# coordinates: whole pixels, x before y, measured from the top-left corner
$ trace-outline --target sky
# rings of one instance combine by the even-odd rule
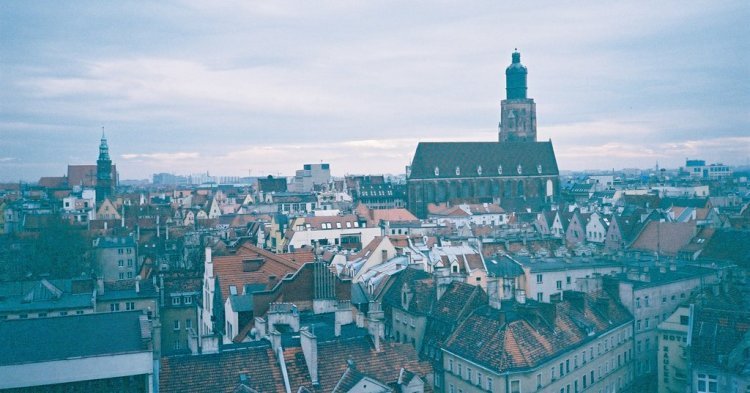
[[[103,126],[121,179],[145,179],[158,172],[242,176],[289,175],[306,163],[330,162],[332,174],[403,173],[420,141],[496,141],[500,104],[505,94],[505,70],[516,47],[528,71],[528,94],[537,104],[538,140],[552,140],[560,170],[663,167],[678,168],[688,158],[735,165],[750,164],[750,3],[746,1],[512,1],[175,1],[5,1],[0,3],[0,181],[35,180],[42,176],[62,176],[69,164],[95,164]]]

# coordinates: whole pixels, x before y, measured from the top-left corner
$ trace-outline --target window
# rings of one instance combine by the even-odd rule
[[[68,312],[66,311],[62,311],[58,314],[60,314],[60,316],[67,316],[68,314]]]
[[[683,316],[680,316],[680,324],[683,325],[688,325],[689,321],[689,316],[685,315],[681,315]]]
[[[121,248],[119,249],[118,250],[118,254],[122,255],[124,252],[125,251]]]
[[[114,303],[110,304],[110,312],[119,311],[120,307],[119,303]]]
[[[455,393],[455,386],[452,384],[450,384],[449,389],[449,393]]]
[[[640,331],[641,329],[641,320],[637,320],[636,323],[636,331]]]
[[[172,305],[180,305],[181,303],[181,298],[177,296],[173,296],[175,297],[172,297]]]
[[[41,311],[38,315],[38,317],[47,317],[47,313],[41,313]]]
[[[537,382],[537,388],[541,388],[542,386],[542,376],[541,374],[537,374],[536,378]]]
[[[180,328],[180,322],[179,320],[175,320],[174,322],[173,320],[173,330],[179,330]]]
[[[449,363],[448,370],[451,372],[453,372],[453,361],[454,360],[450,359],[447,361],[449,362],[448,365]]]
[[[543,294],[542,292],[538,292],[537,295],[537,300],[538,302],[542,302],[543,300]]]
[[[463,367],[461,363],[460,362],[457,366],[457,374],[462,377],[463,377]]]
[[[571,283],[571,278],[572,277],[568,276],[566,278],[566,284],[570,285]]]
[[[556,283],[556,289],[558,289],[558,290],[562,289],[562,282],[561,280],[557,280]]]
[[[541,274],[537,274],[536,277],[536,282],[539,284],[543,282],[543,275]]]
[[[469,367],[467,367],[467,379],[470,381],[472,381],[472,369]]]
[[[126,310],[130,311],[131,310],[135,310],[135,303],[133,302],[126,302]]]
[[[649,307],[650,300],[649,302],[649,296],[645,296],[644,299],[645,307]]]
[[[185,329],[187,330],[192,329],[192,320],[190,319],[186,319],[185,322]]]
[[[120,259],[119,261],[118,259],[118,267],[123,267],[124,265],[124,260]]]
[[[636,308],[640,308],[641,307],[640,298],[641,297],[637,297],[635,300],[635,302]]]
[[[175,350],[179,350],[180,348],[180,343],[179,339],[175,339],[173,345],[173,349]]]
[[[702,374],[698,374],[698,386],[697,393],[714,393],[718,392],[718,385],[717,376],[715,375]]]
[[[482,386],[482,378],[483,376],[481,372],[477,372],[477,384],[478,386]]]
[[[512,380],[510,383],[510,392],[513,393],[520,393],[521,391],[520,385],[520,381],[518,380]]]
[[[649,318],[645,318],[644,323],[644,328],[647,329],[649,328],[649,323],[650,325]]]
[[[84,313],[84,311],[82,310],[77,310],[76,313],[76,315],[83,315]]]
[[[493,388],[493,379],[490,377],[488,377],[487,380],[487,389],[491,391]]]
[[[187,305],[190,304],[192,304],[192,297],[190,296],[185,296],[183,299],[183,303]]]
[[[121,272],[118,274],[118,278],[121,280],[123,280],[125,276],[123,272]]]
[[[127,278],[130,279],[132,278],[132,274],[134,273],[131,272],[127,272]]]
[[[131,258],[130,257],[127,261],[127,265],[128,267],[132,267],[133,265],[133,259]]]

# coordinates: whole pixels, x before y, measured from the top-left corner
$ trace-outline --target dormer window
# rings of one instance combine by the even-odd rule
[[[477,167],[477,173],[478,175],[482,175],[482,167],[481,165]]]
[[[435,176],[439,176],[439,167],[436,166],[434,169],[434,172]]]
[[[522,166],[520,164],[517,166],[517,170],[518,174],[522,174]]]
[[[460,168],[458,165],[455,170],[455,173],[458,177],[460,174]]]
[[[503,172],[502,165],[499,165],[498,168],[498,175],[502,175]]]
[[[542,167],[540,163],[538,166],[537,164],[537,171],[540,175],[542,172]]]

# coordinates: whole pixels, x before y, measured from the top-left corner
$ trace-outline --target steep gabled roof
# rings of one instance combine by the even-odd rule
[[[410,179],[461,178],[470,177],[474,178],[506,176],[519,176],[518,166],[521,166],[521,175],[559,175],[558,167],[551,142],[420,142],[418,146],[411,165]],[[498,173],[501,166],[502,174]],[[434,168],[438,168],[437,175]],[[541,167],[541,172],[537,170]]]

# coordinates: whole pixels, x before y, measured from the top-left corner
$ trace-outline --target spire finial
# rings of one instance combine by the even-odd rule
[[[102,131],[102,139],[106,139],[104,128],[104,126],[101,127]]]

